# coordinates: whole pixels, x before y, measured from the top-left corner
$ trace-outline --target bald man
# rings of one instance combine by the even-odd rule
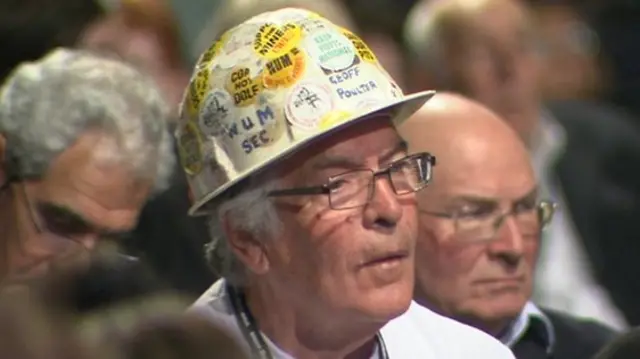
[[[516,130],[527,145],[539,183],[540,192],[555,199],[563,210],[557,214],[544,236],[536,278],[535,298],[547,306],[577,315],[594,317],[620,329],[633,325],[640,325],[640,282],[631,274],[640,272],[638,232],[640,228],[640,132],[633,125],[634,121],[618,111],[599,104],[571,102],[543,103],[540,93],[541,43],[524,0],[421,0],[409,14],[406,26],[406,35],[411,61],[405,68],[411,73],[411,91],[433,88],[459,93],[478,101],[497,113]]]
[[[540,233],[553,216],[555,203],[538,199],[537,185],[527,150],[515,132],[498,116],[480,104],[455,95],[440,93],[400,128],[401,135],[407,140],[411,153],[429,149],[438,159],[438,166],[431,187],[419,195],[419,238],[416,257],[416,300],[429,308],[489,333],[511,347],[518,358],[589,358],[615,333],[609,329],[594,322],[576,319],[564,314],[539,308],[530,301]]]

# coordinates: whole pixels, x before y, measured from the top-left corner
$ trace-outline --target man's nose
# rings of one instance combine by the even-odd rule
[[[371,200],[366,206],[364,212],[365,226],[370,228],[379,227],[383,228],[394,227],[402,217],[403,211],[402,206],[399,202],[397,195],[393,189],[388,177],[374,178],[373,189],[374,191]]]
[[[489,249],[493,256],[500,259],[508,265],[512,266],[517,265],[524,253],[524,239],[516,220],[512,214],[509,214],[504,217],[496,231],[496,236],[495,240],[491,242]]]

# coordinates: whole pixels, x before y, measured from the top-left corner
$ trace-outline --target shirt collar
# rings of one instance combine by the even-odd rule
[[[499,339],[504,344],[509,347],[512,347],[526,335],[530,331],[536,331],[539,337],[543,339],[545,344],[547,353],[551,354],[555,341],[555,330],[549,318],[534,304],[528,301],[527,303],[519,315],[516,319]]]

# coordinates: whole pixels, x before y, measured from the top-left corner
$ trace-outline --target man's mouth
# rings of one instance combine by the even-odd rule
[[[389,252],[382,255],[376,257],[366,262],[362,265],[363,267],[380,266],[391,266],[396,265],[401,263],[408,258],[409,252],[405,250],[398,250],[400,251]]]

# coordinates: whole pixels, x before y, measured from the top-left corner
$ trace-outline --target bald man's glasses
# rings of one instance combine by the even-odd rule
[[[329,177],[326,183],[319,186],[294,188],[271,191],[268,196],[324,195],[328,196],[330,207],[335,210],[349,209],[366,206],[371,200],[375,192],[375,180],[381,176],[387,178],[393,190],[396,195],[404,195],[416,192],[428,185],[432,177],[432,170],[436,162],[435,157],[428,153],[418,153],[395,161],[385,168],[378,171],[370,169],[358,169]]]
[[[457,237],[462,241],[469,242],[476,242],[491,241],[497,237],[498,232],[509,216],[513,216],[520,235],[524,238],[538,238],[542,230],[550,223],[557,208],[557,204],[551,201],[545,201],[525,203],[519,203],[513,206],[509,212],[501,213],[494,209],[486,210],[481,207],[469,212],[455,212],[450,213],[436,212],[420,209],[418,212],[437,217],[445,218],[453,221]]]

